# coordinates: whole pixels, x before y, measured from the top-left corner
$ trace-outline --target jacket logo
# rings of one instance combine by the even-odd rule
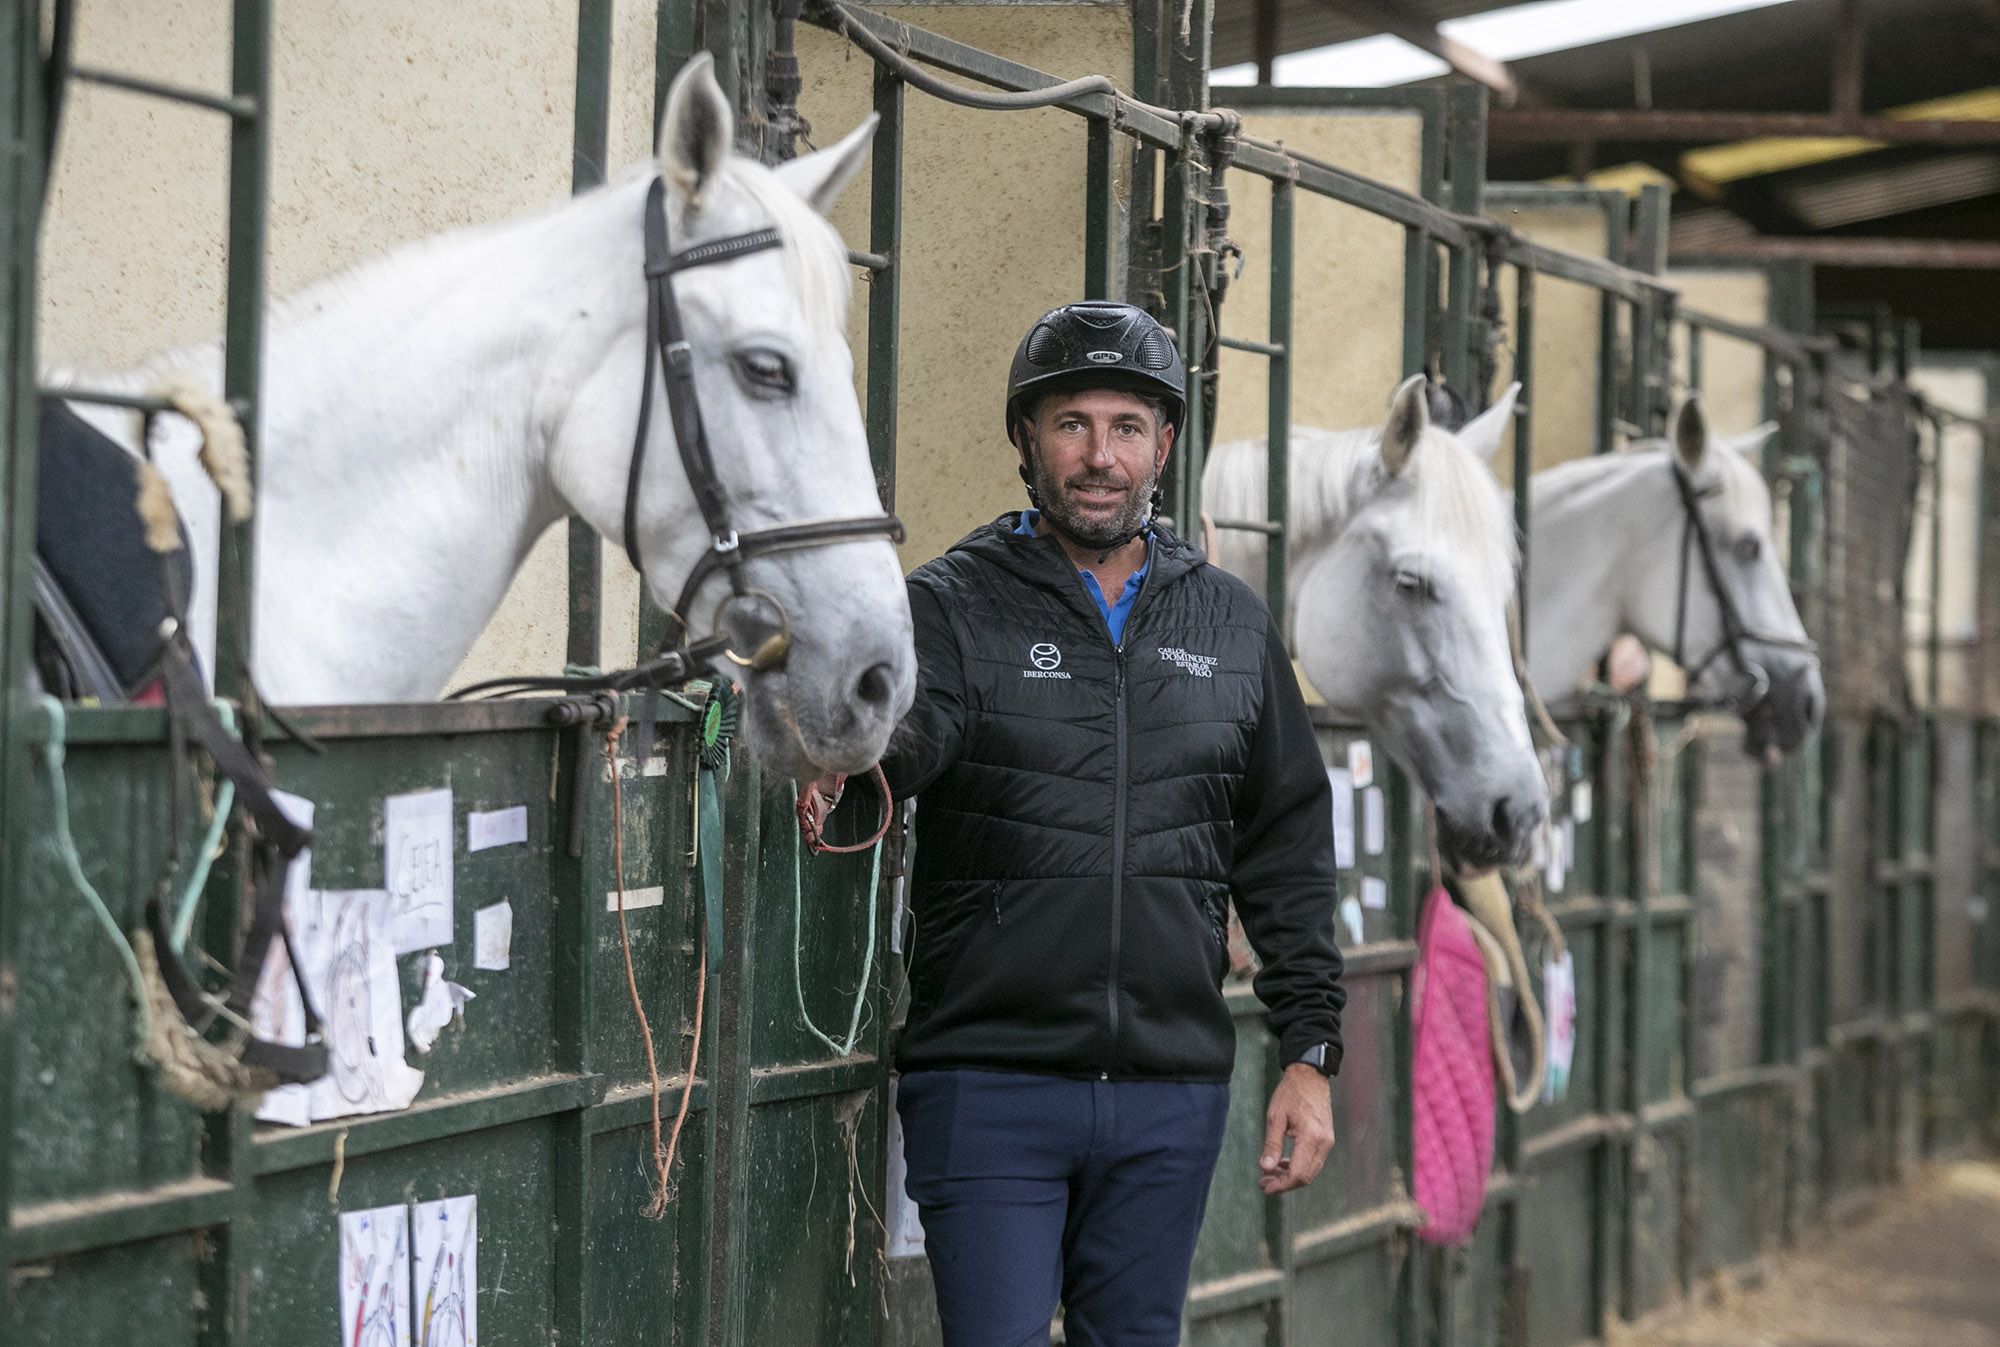
[[[1029,661],[1035,667],[1022,670],[1024,678],[1071,679],[1070,673],[1059,671],[1062,658],[1059,648],[1054,643],[1035,643],[1029,651]]]
[[[1195,654],[1177,647],[1160,647],[1157,652],[1163,660],[1173,664],[1187,674],[1194,677],[1211,678],[1220,661],[1217,657]]]

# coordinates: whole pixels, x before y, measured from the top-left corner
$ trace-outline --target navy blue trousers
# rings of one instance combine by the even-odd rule
[[[946,1347],[1047,1347],[1051,1318],[1060,1300],[1070,1347],[1176,1347],[1192,1258],[1227,1117],[1227,1085],[1096,1081],[1014,1073],[950,1070],[901,1075],[897,1103],[904,1134],[908,1194],[919,1205]]]

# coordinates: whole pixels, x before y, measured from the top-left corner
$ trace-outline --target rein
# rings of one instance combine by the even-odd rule
[[[1761,666],[1749,660],[1743,647],[1751,642],[1774,648],[1793,650],[1813,655],[1818,651],[1813,641],[1759,630],[1745,621],[1734,597],[1723,580],[1713,540],[1698,502],[1720,490],[1718,486],[1699,491],[1684,466],[1675,459],[1670,465],[1684,517],[1677,588],[1673,661],[1685,671],[1690,691],[1717,660],[1726,655],[1746,683],[1747,691],[1727,700],[1738,713],[1747,713],[1763,702],[1769,691],[1769,675]],[[1688,664],[1685,651],[1689,592],[1690,552],[1700,558],[1703,573],[1718,608],[1722,635],[1715,647],[1693,665]]]

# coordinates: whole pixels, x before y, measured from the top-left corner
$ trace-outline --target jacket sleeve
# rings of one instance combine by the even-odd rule
[[[1246,777],[1237,802],[1232,892],[1242,923],[1261,964],[1253,989],[1267,1008],[1283,1066],[1292,1064],[1315,1043],[1328,1043],[1328,1070],[1337,1067],[1342,1051],[1340,1021],[1347,994],[1341,981],[1343,962],[1333,937],[1336,892],[1330,787],[1306,708],[1274,619],[1267,626],[1262,715],[1254,731]]]
[[[908,584],[917,663],[916,689],[911,707],[898,726],[881,761],[894,800],[907,800],[933,781],[955,761],[963,741],[965,720],[963,668],[959,648],[939,597],[930,586],[914,576]],[[876,791],[854,778],[827,822],[827,836],[844,843],[863,839],[874,829],[881,805]]]

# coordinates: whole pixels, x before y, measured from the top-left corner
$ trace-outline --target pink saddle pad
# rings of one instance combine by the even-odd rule
[[[1419,958],[1412,975],[1414,1180],[1415,1198],[1426,1218],[1418,1236],[1435,1244],[1460,1245],[1470,1237],[1481,1213],[1494,1149],[1496,1097],[1488,1014],[1487,977],[1483,958],[1464,914],[1441,887],[1428,894],[1419,927]]]

